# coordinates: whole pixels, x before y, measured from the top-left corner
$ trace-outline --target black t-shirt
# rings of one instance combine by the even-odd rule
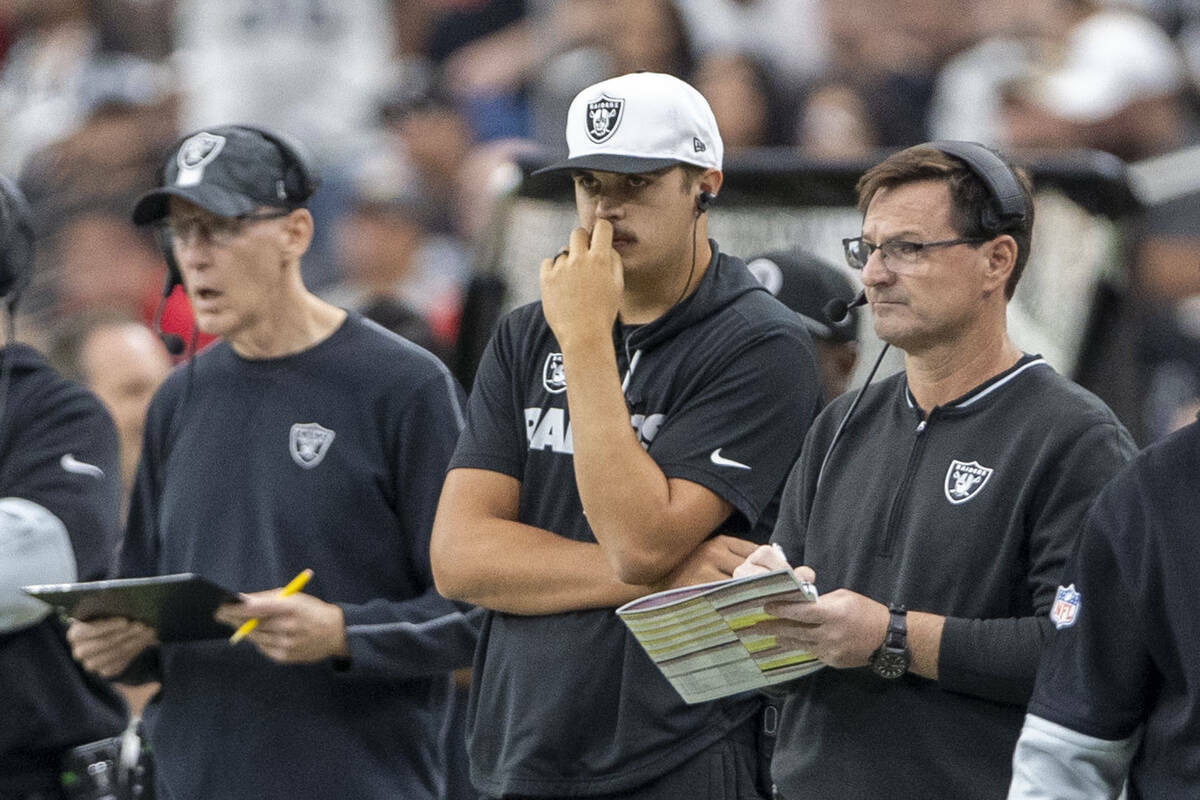
[[[1194,796],[1200,783],[1200,617],[1196,586],[1200,570],[1200,484],[1200,424],[1194,423],[1148,448],[1098,497],[1075,550],[1065,569],[1051,615],[1057,629],[1042,664],[1029,713],[1087,735],[1108,740],[1124,740],[1144,724],[1141,743],[1129,770],[1129,798],[1170,798]]]
[[[215,344],[169,378],[152,402],[121,563],[123,575],[196,572],[239,592],[280,588],[305,567],[316,573],[304,591],[343,608],[351,660],[346,670],[331,661],[285,666],[266,659],[248,641],[233,647],[223,640],[161,647],[162,692],[146,710],[159,780],[173,799],[226,797],[437,798],[441,791],[444,758],[439,743],[449,700],[449,671],[470,662],[476,631],[456,605],[435,593],[427,548],[437,497],[462,422],[461,391],[436,357],[353,313],[332,335],[302,353],[276,359],[244,360],[225,342]]]
[[[756,710],[760,701],[747,695],[695,706],[684,705],[610,608],[539,616],[487,613],[475,665],[469,730],[473,783],[486,793],[555,796],[620,792],[662,775],[727,733]],[[737,513],[722,529],[765,542],[776,516],[779,491],[819,402],[819,386],[810,339],[797,317],[761,288],[739,260],[716,255],[695,293],[660,319],[627,332],[613,330],[632,428],[666,476],[698,482],[732,504]],[[561,353],[538,303],[515,310],[502,321],[481,362],[468,409],[468,423],[450,466],[487,469],[513,476],[521,482],[519,520],[576,541],[595,542],[582,510],[573,472],[573,445]]]

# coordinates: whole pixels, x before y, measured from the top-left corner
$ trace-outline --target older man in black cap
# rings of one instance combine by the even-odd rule
[[[250,593],[217,613],[231,627],[256,617],[260,622],[245,642],[157,643],[149,629],[119,618],[74,624],[69,633],[77,659],[99,675],[162,679],[163,689],[144,714],[157,760],[158,795],[178,799],[223,797],[434,798],[441,796],[445,763],[439,746],[452,669],[469,662],[475,631],[460,609],[434,591],[428,563],[428,537],[442,476],[461,425],[461,391],[442,364],[426,351],[310,294],[300,278],[300,261],[313,236],[313,220],[305,205],[316,183],[296,145],[274,133],[243,126],[222,126],[187,136],[166,164],[163,186],[142,197],[133,213],[137,223],[161,223],[167,252],[194,308],[198,329],[222,339],[169,378],[153,399],[119,567],[125,576],[194,572]],[[316,573],[306,592],[278,598],[278,588],[306,567]]]

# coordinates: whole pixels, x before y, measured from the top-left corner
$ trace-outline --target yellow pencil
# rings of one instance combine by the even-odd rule
[[[297,593],[306,585],[313,575],[313,569],[305,569],[289,582],[279,593],[278,597],[286,597]],[[246,637],[259,623],[258,618],[251,618],[242,624],[229,638],[230,644],[236,644]]]

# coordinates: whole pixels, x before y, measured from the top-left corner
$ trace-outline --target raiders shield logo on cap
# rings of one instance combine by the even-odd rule
[[[316,467],[323,459],[327,453],[335,437],[335,432],[316,423],[297,423],[292,425],[289,437],[289,451],[294,461],[302,468],[309,469]]]
[[[586,111],[587,136],[593,142],[599,144],[608,140],[615,132],[621,121],[625,100],[601,95],[600,99],[588,103]]]
[[[216,158],[225,145],[226,137],[202,132],[188,138],[180,147],[176,158],[179,171],[175,181],[176,186],[196,186],[202,181],[205,166]]]

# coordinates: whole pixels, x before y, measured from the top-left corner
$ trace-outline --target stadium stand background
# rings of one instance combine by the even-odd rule
[[[1200,72],[1200,4],[1188,0],[381,0],[10,0],[0,4],[0,171],[19,176],[35,206],[42,235],[38,281],[23,302],[22,338],[43,343],[64,316],[115,307],[149,322],[159,295],[163,269],[152,238],[125,222],[132,199],[152,183],[161,156],[182,131],[230,119],[279,127],[307,141],[325,177],[313,207],[321,233],[304,265],[309,285],[339,301],[365,308],[447,358],[465,381],[498,312],[535,296],[536,264],[558,248],[573,220],[565,185],[526,181],[529,168],[559,155],[566,104],[576,90],[604,76],[641,68],[671,72],[694,82],[717,111],[727,143],[727,185],[712,216],[713,235],[733,254],[798,243],[840,263],[840,239],[858,232],[849,192],[859,171],[887,150],[942,136],[976,139],[1000,147],[1033,170],[1040,208],[1032,262],[1010,310],[1017,342],[1104,396],[1145,443],[1200,409],[1200,202],[1200,127],[1194,79]],[[186,333],[187,308],[176,299],[166,315],[167,328]]]

